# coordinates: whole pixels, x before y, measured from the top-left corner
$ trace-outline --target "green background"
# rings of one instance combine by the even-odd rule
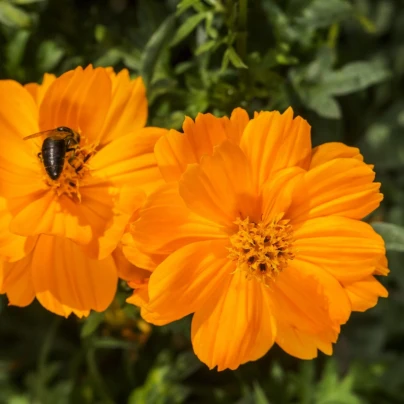
[[[241,106],[249,111],[277,109],[282,111],[290,105],[312,125],[313,144],[339,140],[359,147],[368,163],[374,164],[385,198],[380,209],[368,219],[386,240],[391,275],[382,280],[391,295],[366,313],[354,313],[342,331],[332,359],[322,355],[314,361],[300,361],[274,348],[261,360],[241,366],[237,371],[209,371],[193,354],[189,336],[189,318],[165,327],[154,327],[146,334],[136,307],[123,305],[130,290],[122,283],[116,300],[105,313],[95,313],[85,320],[57,318],[35,303],[24,309],[8,307],[4,295],[0,302],[0,403],[22,404],[29,403],[234,403],[294,403],[315,404],[404,403],[404,272],[402,268],[404,243],[404,138],[404,2],[397,0],[181,0],[0,0],[0,78],[11,78],[23,83],[40,81],[44,72],[60,74],[79,65],[112,66],[117,70],[127,67],[133,76],[142,75],[148,88],[149,125],[180,128],[185,114],[194,118],[198,112],[211,112],[218,115],[229,114],[234,107]]]

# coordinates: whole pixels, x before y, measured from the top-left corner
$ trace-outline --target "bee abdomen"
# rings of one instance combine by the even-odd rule
[[[42,145],[42,157],[44,166],[47,173],[52,180],[57,180],[60,176],[63,170],[65,160],[66,148],[64,139],[53,139],[50,137],[45,139]]]

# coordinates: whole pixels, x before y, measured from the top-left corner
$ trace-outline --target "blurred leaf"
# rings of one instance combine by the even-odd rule
[[[170,41],[175,28],[175,15],[170,15],[172,16],[167,17],[154,34],[150,38],[146,45],[142,56],[140,68],[140,73],[145,83],[147,87],[152,80],[156,64],[160,55],[164,48]]]
[[[307,101],[307,106],[317,113],[322,117],[332,119],[337,119],[341,118],[341,110],[339,105],[335,99],[331,96],[321,90],[323,89],[318,90],[314,89],[309,91],[304,95],[306,103]]]
[[[216,46],[217,45],[217,41],[215,40],[209,40],[200,45],[195,51],[195,55],[199,55],[210,50]]]
[[[0,22],[7,26],[15,28],[29,28],[31,24],[31,19],[28,13],[10,3],[5,0],[0,0]]]
[[[308,6],[303,11],[301,17],[298,18],[298,22],[303,25],[311,27],[313,29],[321,27],[326,27],[330,25],[341,21],[353,14],[353,7],[347,0],[315,0],[310,2]]]
[[[223,69],[227,68],[229,60],[235,67],[239,68],[243,68],[248,69],[248,66],[244,64],[244,63],[240,57],[232,46],[230,46],[230,47],[226,49],[223,59],[222,68]]]
[[[45,0],[11,0],[12,3],[19,5],[30,4],[35,3],[39,3],[47,1]]]
[[[383,66],[379,64],[370,62],[354,62],[344,66],[343,68],[337,71],[333,71],[325,74],[323,84],[329,94],[336,95],[343,95],[358,91],[383,81],[390,77],[390,72]]]
[[[25,51],[28,40],[30,36],[30,32],[26,30],[20,30],[15,33],[13,38],[8,42],[6,49],[6,67],[8,74],[12,77],[14,76],[22,61]]]
[[[65,50],[61,47],[53,40],[47,40],[42,43],[39,48],[37,56],[37,62],[38,70],[43,73],[47,72],[52,71],[55,67],[61,60],[65,53]]]
[[[81,338],[85,338],[93,334],[104,320],[105,316],[105,313],[91,312],[91,314],[86,319],[81,329],[81,333],[80,334]]]
[[[402,227],[392,223],[378,222],[374,222],[372,225],[376,232],[382,236],[385,242],[387,250],[404,252],[404,227]]]
[[[181,0],[177,5],[177,10],[176,14],[179,15],[181,14],[189,8],[193,6],[201,4],[201,0]]]
[[[174,37],[170,43],[170,46],[173,46],[180,42],[190,34],[200,23],[202,21],[207,17],[209,13],[207,12],[203,12],[205,13],[199,13],[192,16],[186,19],[183,24],[179,27],[174,36]]]
[[[253,387],[254,385],[254,391],[253,389],[254,395],[254,403],[257,404],[270,404],[265,394],[265,393],[258,382],[254,382]]]

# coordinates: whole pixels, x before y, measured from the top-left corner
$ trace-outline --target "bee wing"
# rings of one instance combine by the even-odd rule
[[[51,136],[56,139],[61,139],[65,138],[66,134],[65,132],[61,132],[54,130],[56,129],[52,129],[50,130],[43,131],[36,133],[32,134],[25,137],[22,139],[25,140],[30,139],[42,136],[49,137]]]

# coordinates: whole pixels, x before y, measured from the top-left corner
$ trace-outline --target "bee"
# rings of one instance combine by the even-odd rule
[[[61,126],[54,129],[40,132],[24,137],[23,140],[30,139],[41,136],[46,136],[45,140],[43,141],[41,151],[38,155],[43,163],[46,172],[52,180],[57,180],[60,176],[63,170],[66,156],[66,152],[75,151],[79,145],[80,141],[80,136],[77,132],[67,127]]]

